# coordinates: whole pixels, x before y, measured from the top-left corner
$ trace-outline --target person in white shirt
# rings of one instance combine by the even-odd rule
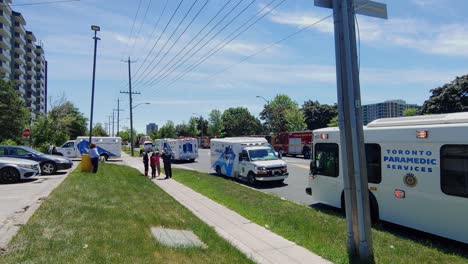
[[[93,168],[93,173],[97,173],[99,160],[99,154],[95,143],[91,143],[89,149],[90,149],[89,154],[90,158]]]

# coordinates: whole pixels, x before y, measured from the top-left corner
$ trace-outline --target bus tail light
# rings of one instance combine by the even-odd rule
[[[328,139],[328,134],[326,133],[322,133],[321,135],[321,139]]]
[[[397,189],[395,189],[394,193],[395,197],[400,198],[405,198],[405,191]]]

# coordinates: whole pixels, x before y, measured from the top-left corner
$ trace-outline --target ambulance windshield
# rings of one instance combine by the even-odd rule
[[[274,152],[271,149],[267,148],[261,149],[249,150],[249,153],[251,161],[257,161],[272,160],[276,160],[278,159]]]

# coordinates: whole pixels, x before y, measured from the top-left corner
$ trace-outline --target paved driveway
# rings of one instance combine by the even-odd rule
[[[26,180],[13,184],[0,184],[0,249],[5,248],[8,243],[16,233],[20,227],[22,225],[26,224],[28,220],[40,205],[47,197],[68,175],[70,171],[71,171],[76,167],[77,163],[75,163],[71,170],[64,172],[58,172],[54,175],[44,176],[36,176],[31,179]]]

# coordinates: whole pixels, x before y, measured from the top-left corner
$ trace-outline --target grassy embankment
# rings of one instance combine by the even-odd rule
[[[41,206],[26,225],[22,227],[17,235],[9,245],[8,251],[0,255],[0,263],[252,263],[248,258],[217,235],[215,231],[204,223],[136,170],[128,167],[102,163],[97,174],[82,173],[76,170],[57,188]],[[193,230],[207,246],[207,248],[176,248],[164,246],[157,242],[151,233],[150,228],[160,226],[169,228]]]
[[[337,263],[349,263],[346,251],[346,222],[342,215],[335,211],[327,208],[317,209],[304,206],[282,199],[276,196],[253,190],[224,178],[187,170],[174,169],[174,179],[200,193],[216,201],[237,212],[243,216],[262,226],[266,226],[274,232],[294,242],[325,258]],[[422,239],[416,240],[393,234],[384,229],[379,223],[372,231],[375,259],[377,263],[459,263],[468,263],[468,247],[455,243],[448,243],[449,245],[429,239]]]

